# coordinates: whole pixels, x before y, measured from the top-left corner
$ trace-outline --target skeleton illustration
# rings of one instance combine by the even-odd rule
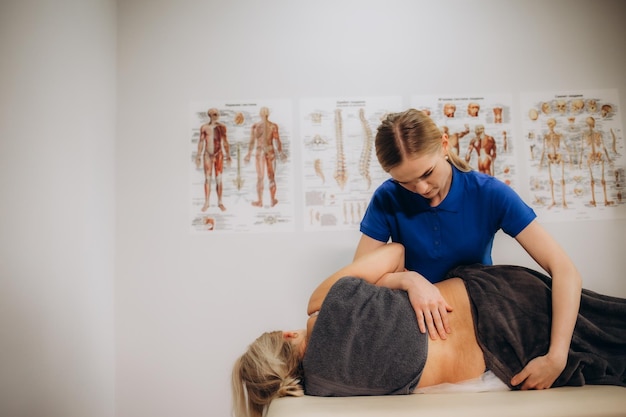
[[[359,116],[364,132],[363,147],[360,160],[359,168],[359,172],[362,177],[364,177],[367,182],[367,189],[371,188],[371,178],[369,168],[370,167],[371,153],[374,137],[371,128],[364,114],[364,109],[361,108],[359,111]]]
[[[571,158],[569,152],[563,140],[563,134],[555,132],[556,121],[553,117],[547,120],[549,131],[544,135],[543,148],[539,164],[539,169],[541,169],[543,162],[547,159],[548,170],[552,201],[550,206],[547,208],[553,208],[556,204],[554,193],[554,181],[552,173],[552,165],[560,165],[561,169],[561,184],[562,204],[563,208],[567,208],[565,186],[565,172],[564,168],[565,164],[563,158],[563,154],[562,150],[564,150],[567,155],[569,164],[571,164]]]
[[[335,120],[336,142],[337,157],[336,166],[336,170],[334,176],[337,183],[342,191],[345,186],[348,177],[344,150],[343,145],[343,125],[341,109],[335,109]]]
[[[593,168],[599,166],[601,171],[601,182],[603,190],[604,202],[605,206],[609,206],[613,204],[613,201],[608,200],[606,187],[605,172],[605,156],[607,162],[611,162],[608,152],[604,144],[601,132],[595,130],[595,120],[593,117],[589,117],[585,120],[590,130],[583,132],[583,141],[581,149],[581,156],[580,160],[582,163],[582,155],[587,145],[590,148],[587,154],[587,164],[590,176],[591,198],[590,204],[595,207],[596,206],[595,193],[595,179],[593,173]]]

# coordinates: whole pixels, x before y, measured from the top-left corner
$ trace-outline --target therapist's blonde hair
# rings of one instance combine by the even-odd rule
[[[265,332],[251,344],[248,349],[235,363],[232,374],[233,413],[237,417],[262,417],[270,403],[273,399],[286,396],[302,396],[304,392],[300,382],[302,377],[301,362],[297,351],[291,343],[283,337],[283,331]]]
[[[383,170],[387,172],[399,165],[407,159],[433,154],[441,150],[442,144],[442,132],[431,118],[420,110],[409,109],[403,112],[389,114],[378,127],[375,142],[376,156]],[[448,161],[464,173],[472,170],[468,163],[453,152],[449,152],[447,156]]]

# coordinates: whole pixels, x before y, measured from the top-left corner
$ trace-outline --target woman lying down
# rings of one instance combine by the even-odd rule
[[[532,270],[516,266],[491,266],[477,265],[458,267],[448,274],[450,278],[435,284],[452,308],[448,316],[452,330],[446,339],[432,339],[419,330],[415,313],[406,292],[385,287],[404,270],[404,247],[391,243],[341,269],[321,283],[311,296],[308,307],[309,317],[306,330],[272,332],[261,335],[235,363],[232,379],[234,413],[238,417],[261,417],[272,399],[288,395],[347,396],[406,394],[432,391],[445,386],[478,391],[521,388],[511,385],[511,380],[531,359],[547,353],[550,341],[551,281],[549,277]],[[626,300],[583,290],[580,309],[565,369],[552,386],[595,384],[626,386]]]

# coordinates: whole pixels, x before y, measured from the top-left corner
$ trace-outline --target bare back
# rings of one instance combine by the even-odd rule
[[[435,385],[442,383],[454,383],[478,377],[485,372],[485,363],[483,353],[478,344],[475,333],[469,298],[463,281],[458,278],[452,278],[436,284],[442,295],[454,309],[449,315],[452,331],[446,340],[439,339],[435,340],[429,339],[428,348],[428,354],[422,376],[417,388]]]

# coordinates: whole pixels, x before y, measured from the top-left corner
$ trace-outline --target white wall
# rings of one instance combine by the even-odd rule
[[[114,312],[113,296],[115,243],[115,116],[116,8],[114,0],[72,1],[9,1],[0,3],[0,415],[38,417],[112,417],[114,413]]]
[[[619,1],[418,1],[414,0],[222,1],[194,0],[168,1],[127,0],[118,4],[119,34],[117,232],[117,417],[164,416],[226,416],[229,411],[229,379],[232,362],[261,331],[303,326],[309,290],[324,276],[351,259],[359,232],[293,233],[276,235],[259,233],[197,236],[189,234],[188,197],[188,106],[191,101],[211,99],[292,98],[310,97],[433,94],[462,92],[513,93],[516,100],[524,91],[619,88],[621,103],[626,104],[624,3]],[[574,258],[589,287],[626,297],[626,283],[621,275],[625,267],[626,220],[546,224]],[[495,261],[534,265],[511,238],[498,236]]]
[[[308,294],[321,278],[352,258],[358,232],[261,234],[194,236],[188,233],[188,103],[206,99],[287,98],[315,97],[432,94],[484,91],[492,93],[581,89],[619,88],[621,104],[626,103],[625,5],[620,0],[556,0],[540,1],[330,0],[306,1],[124,0],[101,0],[9,1],[0,2],[0,319],[0,415],[91,417],[227,416],[229,412],[229,378],[231,363],[262,330],[303,326]],[[576,260],[589,288],[626,297],[625,265],[626,220],[545,224]],[[534,265],[512,240],[499,234],[494,252],[495,261]]]

